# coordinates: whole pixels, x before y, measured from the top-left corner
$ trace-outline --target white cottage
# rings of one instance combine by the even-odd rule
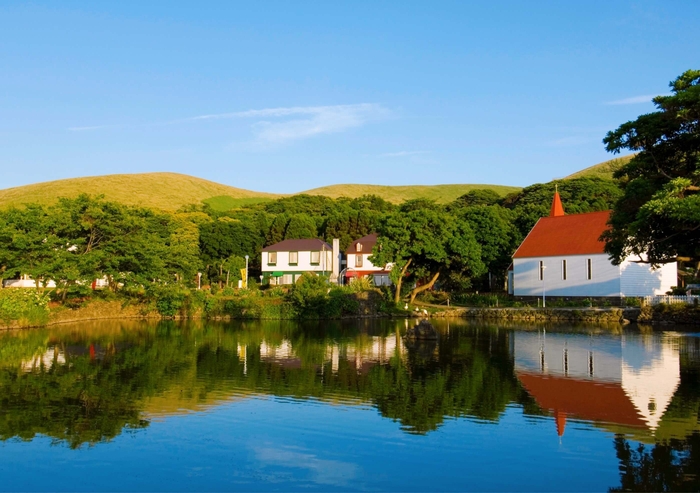
[[[376,244],[378,236],[375,232],[354,241],[346,251],[347,263],[347,267],[345,272],[345,276],[349,282],[356,278],[368,277],[372,279],[375,286],[386,286],[391,285],[390,274],[393,263],[385,266],[375,266],[369,259]]]
[[[333,239],[333,246],[319,239],[289,239],[266,247],[262,251],[262,264],[263,283],[269,283],[275,285],[286,285],[295,283],[305,272],[329,275],[332,281],[337,282],[339,266],[339,240]]]
[[[565,215],[559,194],[555,192],[550,215],[539,220],[513,255],[512,269],[509,273],[509,292],[517,296],[594,297],[638,297],[664,294],[677,284],[677,263],[668,263],[655,270],[647,264],[635,262],[636,258],[627,258],[619,265],[613,265],[604,249],[605,243],[599,239],[601,234],[607,230],[610,211]]]

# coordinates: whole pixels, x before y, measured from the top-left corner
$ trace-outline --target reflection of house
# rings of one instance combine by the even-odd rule
[[[366,374],[374,366],[388,363],[391,358],[397,354],[405,354],[405,348],[402,340],[394,335],[386,337],[373,337],[354,344],[334,344],[326,347],[324,359],[324,365],[330,363],[332,372],[337,373],[342,362],[359,373]],[[260,357],[261,361],[272,363],[288,369],[302,368],[303,361],[295,352],[290,341],[286,339],[276,344],[271,344],[263,340],[260,345]]]
[[[663,294],[676,285],[677,273],[676,263],[666,264],[655,270],[648,265],[634,262],[635,258],[630,257],[617,266],[612,264],[604,250],[604,242],[600,241],[600,235],[607,230],[610,211],[565,215],[558,192],[556,192],[552,203],[550,215],[539,220],[522,243],[513,256],[512,271],[509,275],[509,291],[516,296],[614,297],[645,296]]]
[[[347,263],[346,278],[351,281],[353,279],[368,276],[373,280],[375,286],[390,285],[391,283],[389,276],[391,268],[391,265],[381,267],[373,265],[368,259],[377,241],[377,234],[370,234],[353,242],[346,251]]]
[[[591,337],[578,334],[547,334],[543,332],[514,332],[514,352],[516,375],[525,388],[541,407],[555,413],[559,435],[563,433],[566,416],[587,420],[649,430],[653,433],[658,426],[680,382],[680,359],[676,341],[670,336],[661,336],[655,341],[651,335],[644,338]]]
[[[278,285],[286,285],[295,283],[303,273],[309,272],[329,275],[333,281],[337,280],[339,268],[339,240],[333,240],[333,247],[320,239],[289,239],[266,247],[262,251],[262,264],[263,282]]]

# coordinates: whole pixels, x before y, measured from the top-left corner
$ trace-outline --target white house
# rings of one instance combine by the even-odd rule
[[[509,273],[509,292],[517,296],[596,297],[638,297],[664,294],[677,284],[677,263],[668,263],[654,270],[649,264],[635,262],[636,258],[627,258],[619,265],[613,265],[604,249],[605,243],[599,239],[601,234],[607,230],[610,211],[565,215],[559,194],[555,192],[550,215],[539,220],[513,255],[512,269]]]
[[[339,267],[339,240],[333,239],[333,246],[319,239],[289,239],[266,247],[262,251],[262,263],[263,283],[269,283],[275,285],[288,285],[294,283],[306,272],[329,275],[332,282],[337,282]]]
[[[350,281],[354,278],[359,278],[367,276],[372,278],[375,286],[390,285],[391,283],[389,276],[391,269],[391,264],[384,266],[376,266],[371,263],[368,258],[372,253],[377,241],[377,234],[369,234],[353,242],[346,251],[347,263],[347,268],[345,274],[346,279]]]

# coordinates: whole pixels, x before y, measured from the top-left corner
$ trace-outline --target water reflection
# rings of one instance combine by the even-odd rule
[[[700,399],[700,337],[672,332],[609,331],[596,328],[507,328],[442,322],[439,341],[406,343],[401,337],[406,322],[362,322],[302,325],[288,322],[248,323],[150,323],[133,321],[85,324],[68,327],[0,334],[0,439],[30,440],[41,434],[74,448],[110,440],[122,433],[147,427],[156,419],[213,409],[224,403],[262,395],[373,407],[410,434],[428,434],[442,426],[447,419],[465,417],[495,424],[514,406],[528,416],[547,416],[552,435],[566,442],[568,425],[581,423],[609,434],[620,466],[621,488],[646,489],[698,488],[698,443]],[[352,463],[331,466],[308,451],[276,448],[257,443],[254,454],[281,466],[302,460],[322,484],[331,469],[344,478],[357,473]]]

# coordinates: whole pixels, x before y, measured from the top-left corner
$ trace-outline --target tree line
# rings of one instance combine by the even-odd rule
[[[85,293],[94,279],[107,279],[110,290],[127,294],[163,284],[196,287],[199,273],[203,274],[201,283],[223,287],[240,279],[245,255],[249,256],[250,276],[259,275],[262,247],[290,238],[321,238],[328,241],[338,237],[343,251],[356,239],[373,232],[379,233],[380,240],[372,258],[376,264],[396,263],[397,297],[407,285],[421,284],[409,293],[411,297],[439,280],[448,289],[487,289],[491,286],[500,286],[514,250],[538,218],[547,214],[553,191],[553,184],[538,184],[503,199],[491,190],[473,190],[447,205],[420,199],[394,205],[374,195],[354,199],[299,195],[222,212],[205,205],[192,205],[173,213],[125,205],[88,195],[60,199],[53,205],[29,204],[0,212],[0,277],[9,279],[28,274],[43,287],[52,279],[63,300],[72,292]],[[595,178],[582,178],[559,182],[559,190],[569,212],[586,212],[609,208],[622,193],[613,182]]]

